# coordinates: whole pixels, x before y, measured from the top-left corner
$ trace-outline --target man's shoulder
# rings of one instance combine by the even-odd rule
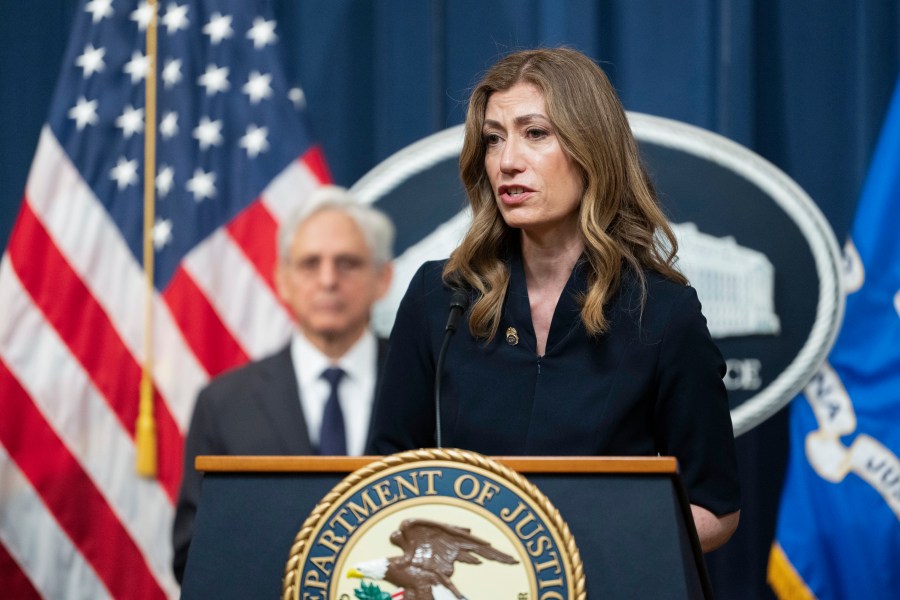
[[[289,344],[276,352],[265,357],[228,370],[214,377],[205,387],[200,397],[223,398],[245,395],[248,390],[264,383],[272,377],[292,370]]]

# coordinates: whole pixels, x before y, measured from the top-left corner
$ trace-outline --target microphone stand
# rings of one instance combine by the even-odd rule
[[[435,433],[436,445],[438,449],[442,448],[441,421],[440,398],[443,365],[447,349],[451,339],[457,328],[460,317],[467,307],[469,299],[468,294],[462,290],[455,290],[451,296],[450,311],[441,348],[438,357],[436,366],[434,396],[435,408]]]

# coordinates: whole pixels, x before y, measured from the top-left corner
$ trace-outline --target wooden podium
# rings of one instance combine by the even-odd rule
[[[540,489],[566,520],[580,551],[586,577],[587,598],[619,599],[646,598],[688,599],[713,597],[685,493],[674,458],[537,458],[498,458],[494,459],[521,474]],[[204,473],[202,492],[182,590],[182,598],[280,598],[285,565],[293,539],[316,504],[349,473],[368,464],[377,457],[231,457],[200,456],[195,466]]]

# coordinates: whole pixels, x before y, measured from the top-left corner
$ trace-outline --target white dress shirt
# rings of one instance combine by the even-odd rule
[[[338,392],[345,425],[348,455],[358,456],[364,454],[375,391],[377,368],[377,341],[373,333],[367,330],[345,355],[335,362],[324,355],[296,330],[291,341],[291,357],[297,378],[300,400],[312,444],[318,448],[325,404],[330,393],[330,385],[320,376],[328,367],[340,367],[345,373],[338,386]]]

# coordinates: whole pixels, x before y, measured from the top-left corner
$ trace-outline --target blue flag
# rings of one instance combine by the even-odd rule
[[[845,276],[846,310],[841,331],[827,362],[791,406],[791,451],[774,544],[769,559],[769,581],[779,598],[859,599],[874,600],[900,597],[900,388],[900,86],[898,82],[860,201],[851,237],[845,247]]]

